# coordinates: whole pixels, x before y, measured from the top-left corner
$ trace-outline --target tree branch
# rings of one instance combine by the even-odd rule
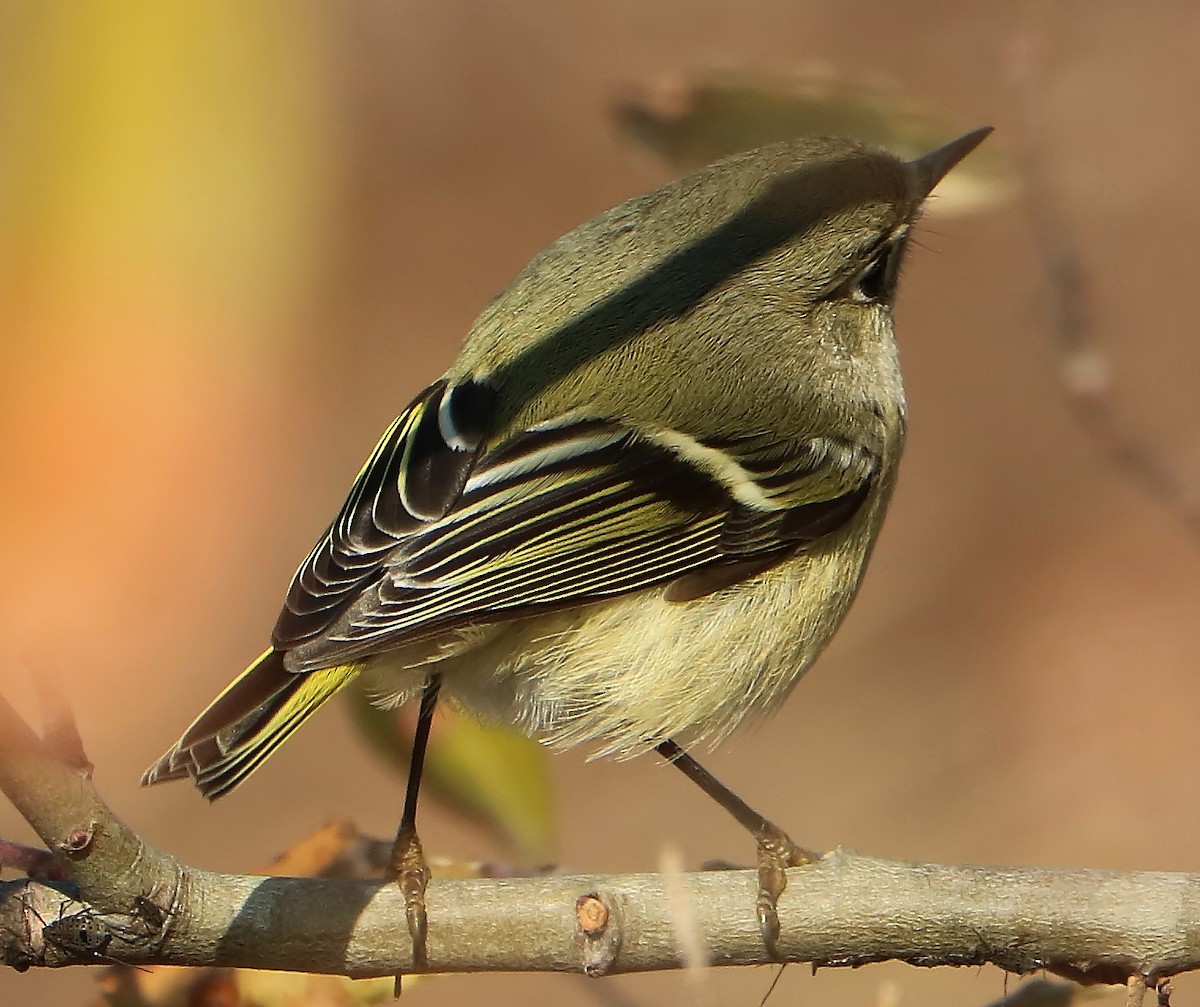
[[[376,881],[220,874],[189,868],[147,845],[112,814],[86,776],[53,753],[0,698],[0,788],[70,868],[75,889],[25,879],[0,883],[0,960],[17,968],[110,962],[295,970],[360,977],[392,975],[412,969],[403,895],[396,886]],[[897,960],[921,966],[993,964],[1018,974],[1043,969],[1083,982],[1150,982],[1200,967],[1200,875],[908,864],[836,851],[810,866],[792,870],[780,905],[781,951],[788,959],[829,967]],[[760,964],[766,961],[755,915],[756,873],[747,869],[686,874],[432,880],[428,890],[430,971],[575,971],[592,975],[679,968],[683,959],[671,906],[682,884],[691,908],[688,928],[702,936],[712,965]]]
[[[1034,247],[1041,258],[1053,347],[1059,358],[1060,381],[1067,403],[1084,428],[1115,465],[1134,480],[1150,498],[1172,512],[1191,535],[1200,537],[1200,500],[1177,469],[1152,440],[1137,432],[1119,410],[1108,360],[1093,331],[1087,271],[1074,232],[1055,195],[1047,159],[1046,131],[1041,117],[1046,89],[1042,86],[1039,41],[1031,31],[1017,36],[1009,62],[1009,73],[1017,104],[1016,132],[1018,164],[1022,172]]]

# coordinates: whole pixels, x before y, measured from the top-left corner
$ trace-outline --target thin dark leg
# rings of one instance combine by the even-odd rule
[[[418,718],[414,734],[412,753],[400,830],[415,830],[419,790],[432,721],[439,695],[441,682],[440,675],[432,675],[427,681],[421,696]]]
[[[398,883],[405,895],[406,915],[413,946],[413,962],[415,970],[427,966],[427,917],[424,895],[430,876],[416,829],[416,819],[419,791],[429,734],[440,688],[440,676],[434,675],[428,679],[422,692],[417,722],[413,739],[412,754],[402,817],[393,847],[387,878]]]
[[[765,946],[772,957],[778,958],[779,925],[777,902],[787,883],[786,869],[815,862],[820,856],[795,844],[785,832],[754,809],[717,779],[673,741],[669,739],[655,746],[660,755],[678,768],[754,836],[758,845],[759,892],[757,902],[757,915]]]

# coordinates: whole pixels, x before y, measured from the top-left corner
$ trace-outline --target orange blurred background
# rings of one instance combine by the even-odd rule
[[[1193,175],[1200,153],[1200,7],[1183,0],[1140,12],[1125,4],[964,5],[933,0],[810,0],[427,3],[7,2],[0,12],[0,689],[32,713],[30,675],[55,673],[72,700],[103,796],[151,842],[207,869],[253,869],[333,815],[389,835],[401,806],[401,783],[362,749],[342,708],[326,710],[241,791],[209,808],[186,786],[139,790],[139,774],[266,641],[286,584],[388,420],[451,360],[474,315],[537,249],[584,219],[670,176],[617,139],[608,111],[628,86],[719,62],[779,67],[821,59],[851,77],[890,77],[965,128],[994,122],[993,144],[1011,144],[1016,104],[1006,70],[1017,34],[1033,33],[1049,65],[1039,105],[1052,144],[1046,153],[1089,274],[1097,337],[1109,355],[1124,412],[1195,484],[1200,356],[1192,305],[1200,215]],[[1060,392],[1029,226],[1017,204],[981,217],[929,220],[908,263],[897,315],[911,406],[910,444],[899,491],[860,601],[832,648],[777,718],[728,742],[706,764],[807,845],[921,860],[1196,870],[1200,749],[1200,550],[1168,512],[1131,485],[1074,422]],[[587,871],[653,870],[670,844],[692,865],[713,857],[750,861],[750,842],[680,776],[650,760],[588,764],[575,753],[556,757],[561,863]],[[852,972],[787,969],[774,1002],[982,1004],[1001,995],[1005,979],[996,969],[924,971],[890,964]],[[422,1003],[597,1003],[606,994],[574,976],[465,976],[421,984],[411,995]],[[0,975],[0,1003],[82,1003],[96,994],[87,970]],[[465,858],[499,855],[485,834],[430,806],[422,814],[426,850]],[[607,988],[638,1004],[692,1003],[694,992],[679,974],[614,979]],[[719,1002],[757,1003],[775,971],[727,970],[711,977]],[[0,836],[33,840],[13,809],[0,804]],[[1200,981],[1182,979],[1176,996],[1197,996]]]

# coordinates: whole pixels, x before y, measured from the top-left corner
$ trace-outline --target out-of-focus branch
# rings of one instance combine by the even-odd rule
[[[56,755],[0,699],[0,786],[51,849],[63,853],[77,891],[23,879],[0,884],[0,959],[17,968],[119,961],[133,964],[216,965],[362,976],[392,975],[412,968],[403,895],[396,886],[368,880],[235,875],[195,870],[146,845],[105,806],[88,778]],[[836,851],[813,865],[792,870],[780,906],[781,950],[787,958],[829,968],[896,959],[920,966],[993,964],[1016,973],[1045,969],[1079,980],[1113,983],[1135,976],[1150,981],[1200,967],[1200,875],[996,868],[900,863]],[[595,975],[680,967],[681,957],[668,882],[656,874],[616,876],[435,879],[428,888],[430,971],[572,971]],[[755,916],[756,873],[739,870],[676,875],[669,884],[686,889],[691,928],[702,937],[712,965],[757,964],[766,961]]]
[[[15,870],[35,880],[48,881],[61,881],[70,877],[70,871],[63,858],[50,851],[3,839],[0,839],[0,873],[6,868]]]
[[[1175,514],[1191,534],[1200,537],[1200,498],[1193,494],[1167,459],[1145,438],[1137,434],[1119,414],[1107,361],[1093,334],[1086,274],[1071,228],[1058,203],[1046,159],[1046,133],[1040,115],[1043,93],[1039,86],[1040,57],[1032,34],[1018,37],[1010,61],[1010,74],[1017,101],[1017,135],[1018,159],[1035,246],[1042,261],[1051,331],[1059,358],[1061,383],[1068,403],[1088,433],[1117,466],[1134,479],[1150,497]]]
[[[1026,981],[1013,990],[1006,989],[1001,997],[988,1003],[985,1007],[1069,1007],[1082,1001],[1103,995],[1106,991],[1053,980],[1036,978]]]

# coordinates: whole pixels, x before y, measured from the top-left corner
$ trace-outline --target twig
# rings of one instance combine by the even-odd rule
[[[62,859],[51,851],[26,845],[8,840],[0,839],[0,871],[6,868],[16,870],[35,880],[44,881],[59,881],[70,877],[70,871]]]
[[[1023,983],[1011,992],[1006,991],[1002,997],[989,1003],[986,1007],[1068,1007],[1079,1000],[1082,991],[1084,996],[1093,996],[1097,994],[1087,991],[1093,988],[1084,988],[1076,984],[1042,979],[1034,979]]]
[[[30,880],[0,882],[0,960],[17,968],[107,962],[260,968],[365,977],[411,971],[402,891],[381,881],[216,874],[190,868],[147,846],[105,806],[91,783],[39,741],[8,705],[0,698],[0,786],[52,850],[81,833],[87,842],[65,844],[75,886],[70,893]],[[837,851],[808,866],[792,870],[779,909],[782,926],[780,949],[787,960],[846,967],[893,959],[921,966],[992,964],[1020,974],[1045,969],[1080,981],[1118,983],[1139,975],[1151,982],[1200,966],[1200,875],[945,866],[894,862]],[[428,889],[430,971],[584,971],[586,954],[605,948],[605,972],[620,973],[680,967],[675,918],[662,876],[661,875],[434,879]],[[714,967],[766,962],[755,911],[756,871],[734,870],[685,874],[680,878]]]
[[[1009,65],[1018,111],[1016,136],[1030,222],[1036,247],[1041,257],[1050,312],[1051,328],[1060,362],[1060,376],[1066,400],[1084,428],[1108,456],[1152,498],[1174,514],[1191,534],[1200,538],[1200,499],[1190,490],[1174,467],[1119,416],[1108,363],[1092,332],[1086,272],[1070,226],[1055,198],[1050,171],[1045,163],[1045,132],[1039,116],[1043,96],[1039,88],[1039,61],[1034,37],[1027,33],[1017,39]]]
[[[90,777],[94,767],[85,753],[84,748],[72,710],[63,695],[57,677],[49,672],[43,671],[33,676],[36,694],[38,699],[43,728],[42,735],[44,741],[59,758],[85,775]]]
[[[684,873],[682,851],[674,844],[666,846],[661,852],[659,862],[674,927],[676,940],[687,981],[693,993],[692,1002],[698,1007],[709,1007],[715,1003],[709,957],[704,936],[688,891]]]
[[[1145,976],[1138,974],[1132,974],[1127,981],[1127,990],[1126,1007],[1141,1007],[1147,990],[1147,981]]]

